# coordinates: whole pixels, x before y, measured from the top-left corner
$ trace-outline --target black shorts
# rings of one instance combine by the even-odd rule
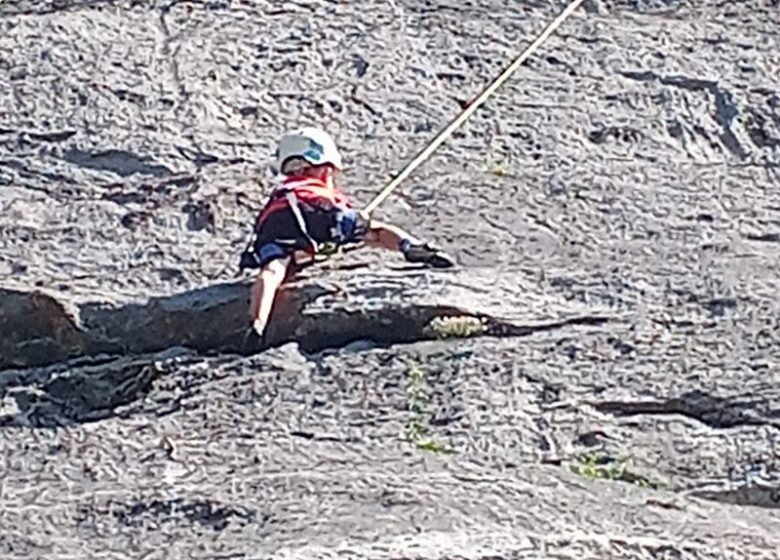
[[[276,259],[288,257],[296,251],[312,251],[312,245],[302,231],[293,211],[287,208],[272,212],[258,227],[254,243],[249,254],[242,255],[241,268],[259,268]],[[340,245],[361,241],[367,230],[367,223],[351,208],[314,209],[301,203],[300,207],[308,234],[318,244],[329,243]]]

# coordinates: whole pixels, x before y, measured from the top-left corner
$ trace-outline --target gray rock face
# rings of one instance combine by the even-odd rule
[[[82,550],[107,558],[752,558],[780,558],[780,373],[780,76],[778,2],[587,1],[499,92],[381,207],[377,215],[443,245],[461,264],[454,271],[432,272],[409,266],[399,256],[360,249],[305,269],[280,294],[265,348],[244,346],[249,276],[234,278],[236,261],[273,178],[269,157],[282,130],[311,122],[334,131],[349,166],[343,185],[362,205],[552,19],[561,4],[549,2],[445,1],[335,2],[5,0],[0,5],[0,550],[2,558],[72,558]]]

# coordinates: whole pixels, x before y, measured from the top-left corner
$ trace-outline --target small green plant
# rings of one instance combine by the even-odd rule
[[[408,378],[408,386],[407,391],[408,407],[410,414],[406,427],[406,437],[409,442],[418,449],[438,453],[455,453],[455,450],[428,437],[428,430],[425,419],[428,400],[429,402],[425,373],[419,366],[413,365],[409,367]]]
[[[643,476],[630,472],[627,467],[631,457],[618,459],[605,455],[600,456],[594,453],[578,457],[569,467],[572,472],[594,480],[599,479],[628,482],[643,487],[658,488],[660,485]]]
[[[429,322],[425,330],[427,335],[440,339],[457,338],[467,338],[484,334],[487,330],[487,326],[484,319],[478,317],[467,315],[461,315],[459,316],[452,316],[436,317]]]
[[[591,479],[602,479],[613,480],[620,479],[625,469],[625,461],[619,461],[615,460],[610,457],[600,457],[595,454],[589,454],[582,457],[578,458],[576,462],[570,465],[571,471],[575,473]]]
[[[489,172],[495,176],[499,177],[503,177],[509,175],[510,171],[510,162],[503,160],[499,160],[495,159],[492,155],[489,155],[486,162],[486,166]]]

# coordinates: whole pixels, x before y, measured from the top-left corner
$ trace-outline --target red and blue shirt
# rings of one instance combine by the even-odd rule
[[[292,177],[284,178],[286,179],[271,193],[270,199],[258,216],[257,223],[261,223],[273,212],[288,208],[289,203],[285,195],[291,191],[300,202],[313,206],[352,208],[352,203],[348,196],[337,187],[328,185],[325,181],[312,177]]]

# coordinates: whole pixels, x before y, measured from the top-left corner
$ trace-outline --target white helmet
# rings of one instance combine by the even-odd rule
[[[338,169],[342,169],[342,158],[333,139],[328,133],[321,129],[313,127],[304,127],[293,131],[288,132],[281,138],[275,155],[279,171],[284,173],[284,164],[291,158],[301,158],[314,165],[319,165],[329,163]]]

